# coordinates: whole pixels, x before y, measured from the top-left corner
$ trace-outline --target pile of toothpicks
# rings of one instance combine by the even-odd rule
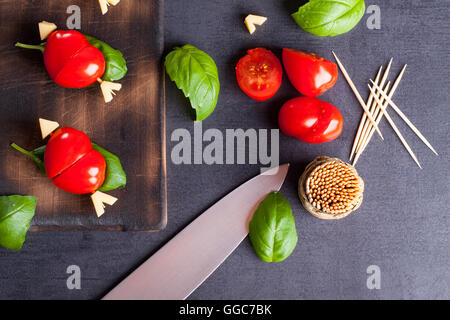
[[[367,102],[363,100],[346,70],[343,65],[334,52],[332,52],[342,73],[347,81],[364,111],[354,141],[350,156],[350,160],[354,166],[367,146],[376,130],[378,134],[384,141],[383,135],[377,126],[384,116],[395,132],[402,143],[417,165],[422,168],[420,162],[386,110],[389,105],[400,116],[411,129],[425,144],[433,153],[438,154],[431,144],[393,101],[392,98],[405,72],[407,65],[404,66],[391,87],[390,81],[386,82],[390,70],[392,65],[393,60],[392,58],[382,76],[381,75],[383,66],[380,67],[374,81],[370,80],[369,88],[370,92]]]

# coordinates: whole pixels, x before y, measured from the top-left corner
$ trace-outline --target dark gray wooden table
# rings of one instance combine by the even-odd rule
[[[384,142],[375,136],[356,167],[366,183],[365,200],[360,210],[340,222],[321,221],[313,217],[303,209],[296,195],[297,180],[306,164],[318,155],[328,155],[347,160],[353,139],[361,114],[361,109],[341,75],[335,87],[321,98],[336,105],[345,119],[344,132],[335,142],[321,145],[308,145],[286,137],[280,136],[280,160],[291,163],[290,172],[282,191],[293,207],[299,238],[298,246],[288,260],[275,264],[263,263],[255,255],[247,238],[212,276],[192,294],[191,299],[392,299],[419,299],[450,298],[450,263],[449,166],[449,132],[450,64],[448,58],[450,47],[450,0],[366,1],[366,5],[377,4],[381,10],[381,30],[369,30],[366,25],[368,13],[351,33],[333,38],[316,38],[300,30],[288,15],[303,1],[239,1],[199,0],[183,1],[167,0],[165,4],[165,26],[166,48],[189,43],[207,51],[217,62],[222,85],[217,110],[203,124],[203,129],[216,128],[223,132],[228,128],[276,128],[276,117],[282,102],[297,95],[286,79],[276,97],[264,103],[254,102],[241,93],[235,81],[234,66],[247,49],[261,46],[271,49],[279,56],[283,46],[311,51],[330,59],[332,48],[341,57],[362,94],[367,95],[366,82],[375,74],[378,67],[394,57],[393,76],[406,62],[409,66],[395,96],[395,101],[436,147],[441,156],[436,157],[426,148],[398,117],[393,117],[425,168],[419,171],[387,123],[382,123],[381,128],[386,138]],[[185,99],[172,83],[167,83],[168,226],[159,233],[86,232],[46,232],[29,234],[23,250],[17,253],[0,249],[0,298],[5,299],[94,299],[100,297],[199,214],[232,189],[259,172],[260,165],[173,165],[169,154],[176,143],[169,139],[176,128],[186,128],[193,134],[193,124]],[[248,13],[267,15],[270,20],[251,37],[246,31],[241,19]],[[66,268],[71,265],[79,265],[82,275],[80,290],[68,290]],[[381,288],[370,290],[366,286],[367,267],[377,265],[381,272]]]

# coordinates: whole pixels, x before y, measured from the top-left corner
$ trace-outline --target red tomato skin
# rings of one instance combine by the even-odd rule
[[[60,72],[59,72],[54,81],[61,86],[72,88],[84,88],[96,82],[99,77],[100,79],[105,70],[105,61],[97,58],[97,62],[92,62],[92,57],[96,55],[99,50],[92,46],[86,46],[70,59]]]
[[[59,188],[65,191],[76,194],[85,194],[94,192],[104,183],[106,168],[106,163],[102,155],[96,150],[92,149],[89,153],[84,156],[74,164],[52,180],[52,183]]]
[[[89,44],[88,40],[78,31],[70,30],[72,31],[53,31],[47,39],[44,51],[44,63],[49,74],[52,79],[56,78],[57,74],[61,71],[74,54]]]
[[[300,140],[305,142],[314,144],[328,142],[334,140],[341,134],[343,127],[343,119],[341,114],[338,109],[329,103],[320,100],[314,97],[299,97],[287,101],[282,107],[279,114],[279,126],[281,130],[285,135],[295,137]]]
[[[336,64],[315,54],[292,49],[288,49],[284,48],[282,56],[283,64],[287,75],[292,85],[301,93],[306,96],[313,97],[320,95],[335,85],[338,77],[338,70]]]
[[[275,95],[281,85],[283,72],[281,62],[271,51],[261,48],[255,48],[257,49],[248,50],[247,55],[241,58],[236,66],[236,75],[239,87],[250,97],[258,101],[263,101],[268,99]]]
[[[71,30],[67,31],[56,31],[51,34],[48,39],[44,51],[44,63],[51,78],[60,86],[72,88],[81,88],[86,87],[96,82],[105,72],[105,60],[103,55],[100,50],[92,46],[88,41],[84,35],[77,31]]]
[[[88,136],[84,133],[78,130],[68,127],[64,127],[55,131],[51,136],[47,144],[44,156],[44,166],[48,177],[52,179],[74,164],[76,162],[92,150],[92,145]]]

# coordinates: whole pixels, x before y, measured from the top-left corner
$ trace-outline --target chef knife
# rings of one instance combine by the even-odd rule
[[[200,284],[204,282],[225,259],[229,256],[248,234],[248,225],[251,218],[258,205],[270,192],[279,190],[284,182],[290,164],[286,164],[267,171],[257,176],[240,186],[220,200],[193,221],[105,296],[103,300],[142,300],[146,299],[157,300],[181,300],[187,298]]]

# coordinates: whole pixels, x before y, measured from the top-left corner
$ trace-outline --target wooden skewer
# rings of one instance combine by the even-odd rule
[[[383,90],[378,87],[372,80],[370,80],[379,91],[384,98],[392,107],[398,114],[408,125],[411,129],[424,143],[431,151],[437,155],[439,155],[438,154],[431,144],[421,133],[415,126],[400,109]]]
[[[370,91],[374,94],[374,98],[377,102],[387,120],[394,130],[405,147],[418,166],[422,169],[422,167],[414,153],[408,144],[387,112],[386,109],[381,101],[376,95],[376,93],[374,89],[368,85]],[[378,88],[379,92],[383,92],[380,88],[379,90]]]
[[[355,95],[361,106],[364,110],[367,116],[371,123],[375,128],[375,129],[383,141],[385,139],[384,138],[375,121],[370,113],[369,109],[367,107],[362,98],[348,74],[346,70],[334,52],[333,50],[332,53],[334,56],[342,72],[348,83]]]
[[[375,80],[380,87],[383,87],[388,76],[392,65],[393,59],[394,58],[391,58],[385,71],[382,78],[380,83],[379,83]],[[370,123],[366,121],[367,119],[366,114],[364,113],[360,123],[360,125],[362,128],[362,137],[365,137]],[[375,101],[371,101],[373,100],[373,98],[371,91],[369,96],[370,100],[367,104],[369,107],[372,103],[370,110],[371,115],[375,118],[375,113],[377,109],[377,105]],[[360,136],[359,137],[355,147],[355,151],[357,152],[361,146],[363,141]],[[350,157],[351,161],[352,157]],[[377,96],[380,97],[380,95]],[[380,69],[381,71],[381,66]]]
[[[357,155],[355,157],[355,164],[359,157],[364,151],[371,139],[374,133],[374,129],[371,125],[368,134],[364,139],[364,142],[361,148],[357,151]],[[401,80],[406,69],[407,66],[406,63],[397,77],[390,91],[389,96],[391,98],[392,98]],[[379,112],[380,110],[377,104],[377,107],[375,111],[375,116],[377,124],[380,122],[383,116],[383,113]],[[383,107],[387,108],[389,102],[385,102]]]
[[[360,142],[357,147],[357,151],[352,164],[354,167],[359,159],[359,158],[362,153],[362,148],[364,145],[366,136],[365,135],[371,128],[373,128],[370,123],[371,122],[366,122],[363,130],[364,132],[364,136],[360,139]],[[385,91],[388,91],[390,86],[390,82],[389,80],[387,84],[385,87]],[[377,91],[377,96],[384,104],[384,98],[383,100]],[[373,110],[375,111],[371,113],[375,118],[375,112],[378,110]],[[377,107],[378,105],[374,99],[374,103],[375,103]],[[379,122],[376,123],[379,124]]]
[[[357,149],[357,145],[358,145],[360,140],[361,134],[363,130],[363,126],[365,123],[366,119],[366,115],[364,112],[360,122],[353,144],[349,159],[352,160],[353,156],[354,156]],[[379,81],[378,83],[380,77],[383,66],[380,66],[380,67],[377,74],[375,78],[375,81],[378,85]],[[370,92],[366,105],[370,105],[373,101],[373,94],[371,93]]]

